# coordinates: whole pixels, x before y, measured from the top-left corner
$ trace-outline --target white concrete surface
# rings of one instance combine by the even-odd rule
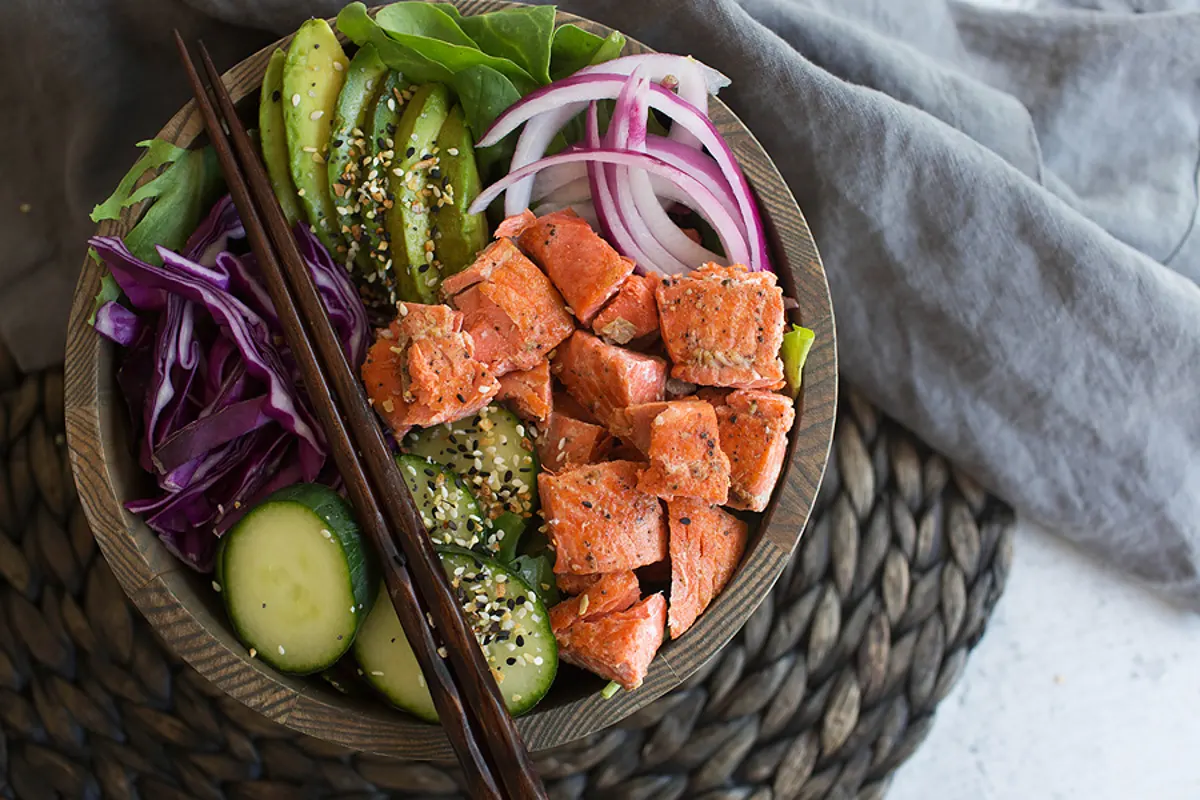
[[[938,709],[935,725],[923,746],[897,773],[888,800],[1195,800],[1200,794],[1200,616],[1178,611],[1044,531],[1020,524],[1010,582],[982,642],[972,656],[959,685]]]
[[[934,727],[923,746],[897,773],[887,800],[1200,800],[1200,617],[1176,610],[1058,539],[1028,524],[1019,527],[1010,582],[983,640],[971,658],[960,683],[939,708]],[[979,4],[1035,8],[1037,0],[973,0]]]

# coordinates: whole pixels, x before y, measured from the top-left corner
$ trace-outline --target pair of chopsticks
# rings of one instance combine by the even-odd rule
[[[419,515],[358,380],[344,354],[317,289],[289,229],[256,150],[238,118],[232,101],[204,45],[199,43],[202,64],[217,103],[215,107],[178,31],[174,37],[212,144],[293,353],[360,524],[374,544],[383,566],[388,594],[423,673],[445,731],[462,766],[472,795],[481,798],[543,798],[547,796],[485,659],[453,593]],[[438,653],[439,645],[426,621],[426,615],[444,644],[445,660]]]

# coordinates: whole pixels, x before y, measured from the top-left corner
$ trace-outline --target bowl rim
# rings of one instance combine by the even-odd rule
[[[123,403],[115,385],[113,347],[86,324],[99,285],[101,266],[85,256],[68,323],[64,384],[68,447],[80,501],[100,549],[127,595],[170,649],[228,695],[285,727],[361,752],[417,760],[452,760],[453,756],[441,727],[422,723],[388,707],[381,699],[368,705],[349,701],[315,681],[283,675],[251,657],[233,635],[218,605],[198,594],[196,574],[172,556],[143,522],[123,509],[122,500],[138,468],[121,438]],[[797,546],[818,493],[831,450],[837,397],[837,346],[832,303],[821,259],[804,217],[782,176],[753,134],[720,99],[712,99],[710,111],[758,197],[781,284],[799,304],[790,317],[815,331],[785,466],[757,533],[732,580],[683,639],[664,643],[642,687],[605,700],[595,692],[553,705],[542,704],[516,720],[530,750],[537,753],[610,727],[682,683],[712,657],[736,634],[765,598]],[[291,40],[289,35],[257,51],[223,74],[235,101],[256,94],[271,51]],[[155,136],[190,147],[203,128],[194,100],[182,107]],[[141,215],[145,203],[126,209],[120,219],[99,224],[98,235],[123,235]],[[454,0],[462,14],[476,14],[523,4],[496,0]],[[559,10],[555,25],[572,23],[603,36],[612,28]],[[652,50],[629,37],[625,54]]]

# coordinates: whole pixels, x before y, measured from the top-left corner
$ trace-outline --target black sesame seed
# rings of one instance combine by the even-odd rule
[[[684,525],[689,525],[692,523],[691,522],[690,518],[686,517],[681,517],[680,519],[680,523]]]
[[[506,660],[506,664],[510,666],[515,666],[516,662],[516,659],[512,657],[508,657]]]
[[[522,635],[517,635],[515,642],[519,648],[524,646],[524,639]]]
[[[272,102],[278,102],[281,98],[281,94],[280,90],[275,90],[272,94]]]
[[[593,508],[593,504],[589,501],[584,500],[581,504],[584,508],[591,509]]]
[[[406,150],[406,157],[412,157],[416,152],[415,148],[410,146]]]

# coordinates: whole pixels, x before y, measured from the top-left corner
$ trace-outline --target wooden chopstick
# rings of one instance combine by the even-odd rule
[[[212,141],[276,307],[334,457],[359,518],[381,555],[390,597],[428,683],[440,717],[476,797],[546,798],[546,794],[484,658],[464,617],[364,393],[347,360],[271,188],[261,162],[204,47],[200,45],[204,65],[222,113],[218,116],[181,38],[176,34],[177,44]],[[425,622],[426,612],[445,645],[446,659],[438,657],[436,642]],[[222,126],[222,115],[233,141],[232,148]],[[400,537],[401,549],[397,549],[393,535]]]

